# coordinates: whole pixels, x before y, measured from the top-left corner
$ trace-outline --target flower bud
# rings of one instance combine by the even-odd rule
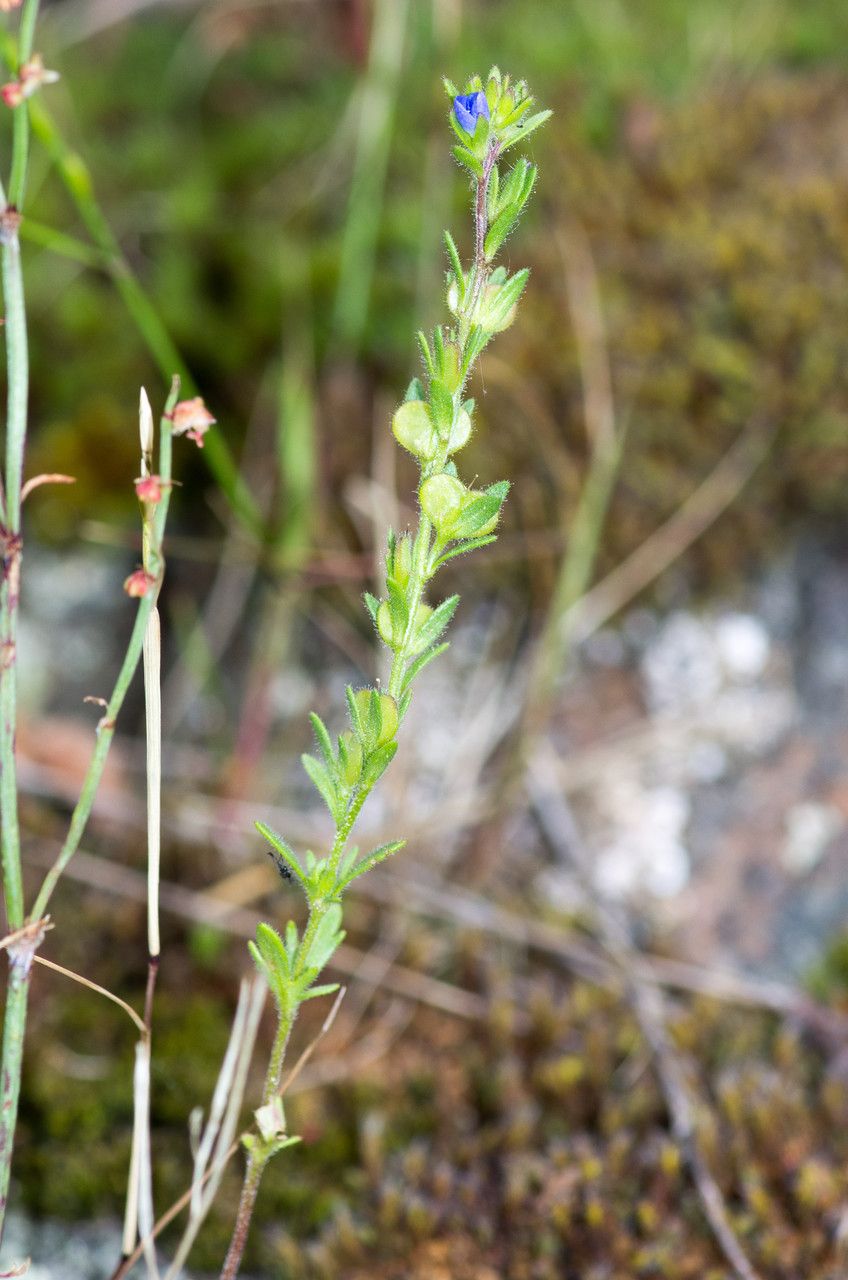
[[[203,448],[203,438],[210,426],[214,424],[216,420],[207,409],[202,397],[195,397],[191,399],[178,402],[171,413],[172,429],[174,435],[185,435],[196,442],[199,448]]]
[[[18,106],[44,85],[55,83],[59,78],[59,74],[44,67],[41,55],[36,53],[20,66],[17,80],[7,83],[0,88],[0,95],[6,105],[13,108]]]
[[[156,584],[156,579],[143,569],[138,569],[126,578],[123,585],[125,591],[131,598],[143,598]]]
[[[468,134],[473,136],[480,118],[488,120],[490,116],[490,111],[486,96],[481,90],[474,92],[455,96],[453,104],[454,114],[461,128]]]
[[[153,505],[161,501],[164,483],[160,475],[149,475],[137,478],[134,482],[135,489],[137,496],[141,502]]]

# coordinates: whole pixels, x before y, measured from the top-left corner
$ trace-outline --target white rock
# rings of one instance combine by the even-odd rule
[[[786,816],[786,834],[781,853],[781,862],[785,869],[795,875],[800,876],[808,873],[818,864],[831,840],[842,830],[844,823],[843,815],[834,806],[813,802],[802,802],[790,809]]]
[[[768,633],[761,621],[752,615],[738,612],[724,615],[717,620],[714,631],[716,644],[724,669],[730,678],[741,681],[754,681],[764,673],[771,653],[771,641]]]

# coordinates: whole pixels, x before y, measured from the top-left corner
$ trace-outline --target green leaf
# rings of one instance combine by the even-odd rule
[[[533,132],[548,120],[552,114],[552,110],[543,110],[515,124],[510,125],[501,135],[502,139],[501,151],[505,150],[517,142],[523,142]]]
[[[257,926],[256,941],[264,959],[273,967],[282,967],[284,973],[288,968],[287,959],[282,938],[273,927],[261,921]]]
[[[353,729],[360,741],[364,743],[364,739],[365,735],[358,704],[356,692],[353,690],[352,686],[348,685],[345,690],[351,724]]]
[[[497,213],[500,213],[516,200],[523,186],[529,164],[526,159],[520,158],[514,165],[510,171],[502,188]]]
[[[432,376],[435,372],[432,354],[426,336],[422,330],[418,330],[416,337],[421,349],[424,362],[429,374]]]
[[[433,572],[454,557],[461,555],[497,541],[496,535],[492,534],[460,543],[443,553],[435,562],[432,568]]]
[[[512,204],[501,213],[491,226],[485,238],[484,245],[485,256],[490,259],[496,255],[503,242],[512,230],[519,217],[521,210],[520,205]]]
[[[362,785],[367,788],[371,788],[384,773],[397,751],[397,742],[390,741],[385,744],[376,748],[368,757],[363,773]]]
[[[524,181],[521,188],[520,201],[522,207],[526,204],[533,189],[538,175],[538,167],[534,164],[528,166]]]
[[[494,530],[508,489],[508,482],[500,482],[484,492],[465,505],[453,525],[453,537],[459,539],[474,538],[488,535]],[[506,492],[502,487],[506,483]]]
[[[344,931],[340,930],[342,918],[342,907],[334,902],[326,910],[321,918],[303,961],[305,967],[321,971],[329,960],[345,936]]]
[[[445,642],[423,653],[412,662],[405,672],[403,680],[403,687],[404,693],[411,690],[412,683],[419,673],[434,659],[439,656],[449,648],[449,642]]]
[[[339,990],[340,983],[330,983],[312,987],[303,994],[301,998],[304,1001],[327,995],[333,994]]]
[[[453,109],[451,109],[449,118],[451,127],[462,146],[466,146],[469,140],[469,135],[459,122]]]
[[[486,326],[493,332],[497,332],[509,322],[510,314],[520,298],[528,281],[530,272],[525,268],[517,273],[501,286],[496,295],[487,303],[485,320]]]
[[[253,824],[263,837],[272,847],[276,853],[285,863],[304,888],[306,888],[306,880],[298,858],[295,852],[281,836],[261,821],[257,821]]]
[[[491,334],[487,332],[478,324],[474,324],[471,328],[464,349],[464,371],[467,372],[481,353],[491,338]]]
[[[369,592],[363,593],[363,599],[370,615],[373,620],[376,624],[377,612],[380,606],[380,601]]]
[[[382,725],[382,715],[380,703],[380,695],[376,689],[370,690],[365,718],[366,732],[370,742],[376,744],[380,736]]]
[[[410,382],[404,396],[404,401],[424,400],[425,396],[425,391],[422,382],[418,377],[414,377]]]
[[[475,155],[464,146],[455,146],[451,147],[451,153],[461,166],[468,170],[475,178],[480,179],[483,177],[483,169],[482,165]]]
[[[324,800],[332,817],[337,820],[339,799],[333,781],[324,765],[314,756],[304,753],[301,757],[302,765],[316,788]]]
[[[391,639],[387,643],[396,645],[402,641],[408,621],[408,605],[405,593],[395,585],[391,579],[387,579],[388,601],[388,610],[390,618],[390,627]]]
[[[454,614],[460,599],[459,595],[453,595],[442,602],[427,618],[423,625],[418,629],[415,639],[416,651],[420,653],[430,648],[439,638],[449,623]]]
[[[384,844],[363,857],[339,884],[339,890],[347,887],[352,881],[372,868],[376,865],[392,856],[406,845],[405,839]]]
[[[351,730],[340,735],[338,740],[339,774],[342,784],[349,789],[353,788],[360,779],[364,756],[362,747],[358,737]]]
[[[446,437],[453,423],[454,406],[453,397],[445,384],[438,378],[433,378],[430,383],[429,390],[429,396],[432,419],[440,436]],[[443,357],[437,365],[440,370],[443,366]]]
[[[310,718],[317,741],[331,778],[336,774],[336,762],[329,734],[321,718],[315,712],[310,712]]]
[[[460,257],[457,247],[449,230],[445,230],[443,234],[446,247],[455,279],[461,290],[464,289],[465,279]]]

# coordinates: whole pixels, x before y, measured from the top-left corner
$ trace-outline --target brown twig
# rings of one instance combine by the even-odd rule
[[[126,1012],[142,1035],[146,1034],[147,1029],[145,1023],[131,1006],[121,998],[109,990],[77,973],[59,964],[36,954],[33,958],[36,963],[63,975],[108,999]]]

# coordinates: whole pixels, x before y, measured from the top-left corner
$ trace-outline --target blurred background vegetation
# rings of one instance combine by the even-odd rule
[[[33,105],[36,135],[25,242],[33,384],[30,470],[72,473],[74,489],[42,489],[29,505],[29,546],[48,568],[91,548],[121,576],[137,557],[137,387],[144,382],[156,403],[175,368],[200,390],[220,423],[202,454],[180,453],[164,600],[170,649],[169,699],[174,814],[196,788],[221,805],[231,842],[210,832],[173,842],[168,877],[202,888],[240,865],[254,799],[279,799],[301,729],[290,724],[313,688],[374,666],[359,592],[369,584],[385,523],[402,516],[412,473],[393,458],[388,417],[417,364],[413,333],[443,315],[441,228],[467,226],[468,189],[448,155],[442,73],[457,79],[494,63],[527,80],[555,119],[533,142],[542,177],[511,257],[535,270],[518,322],[484,358],[471,472],[514,481],[503,538],[470,578],[461,562],[453,573],[470,614],[497,593],[513,615],[515,647],[543,627],[592,457],[579,315],[587,279],[597,290],[623,456],[589,582],[639,547],[743,441],[755,450],[743,494],[681,561],[687,590],[707,596],[770,561],[797,527],[836,528],[848,509],[848,15],[842,0],[570,0],[226,0],[146,4],[141,0],[63,0],[45,10],[38,47],[63,78]],[[482,1028],[442,1028],[430,1011],[388,1071],[296,1103],[296,1122],[311,1138],[295,1179],[271,1175],[255,1258],[287,1275],[353,1275],[379,1254],[387,1276],[561,1277],[563,1248],[584,1268],[613,1257],[625,1276],[723,1275],[681,1185],[654,1085],[605,1087],[611,1072],[636,1051],[629,1017],[579,983],[564,999],[538,976],[529,1031],[503,992],[512,962],[502,949],[437,926],[397,943],[404,961],[484,994]],[[845,1089],[821,1089],[820,1066],[784,1028],[707,1008],[687,1011],[680,1040],[721,1076],[711,1142],[726,1122],[739,1137],[727,1186],[771,1276],[826,1275],[834,1240],[820,1224],[845,1200]],[[117,1033],[86,997],[49,990],[32,1032],[52,1048],[30,1063],[18,1171],[18,1200],[30,1212],[84,1217],[120,1210],[130,1121],[129,1030]],[[164,973],[156,1047],[161,1203],[186,1185],[185,1114],[210,1089],[244,950],[197,920],[189,937],[175,923]],[[138,995],[145,976],[140,908],[69,886],[55,913],[86,924],[63,942],[62,961],[91,974],[93,938],[102,983]],[[79,744],[65,724],[55,752],[32,746],[34,764],[55,772],[33,788],[29,825],[49,845]],[[48,715],[76,713],[94,673],[55,650],[52,688],[31,682],[31,742]],[[85,604],[79,578],[42,568],[29,591],[70,595],[65,615],[104,633],[128,624],[121,600]],[[482,889],[498,881],[484,828],[470,872]],[[232,1201],[201,1244],[197,1265],[216,1265]],[[791,1182],[768,1133],[799,1126]],[[816,970],[819,996],[844,983],[844,955]],[[745,1114],[738,1081],[755,1057],[757,1108]],[[130,714],[116,784],[137,769]],[[107,804],[91,843],[105,854],[116,841]],[[363,948],[378,925],[368,902],[353,927]],[[138,827],[120,833],[132,866],[144,859]],[[291,1247],[288,1232],[313,1240],[310,1257]],[[455,1206],[478,1224],[466,1240]],[[780,1098],[772,1086],[776,1070],[792,1081]]]

